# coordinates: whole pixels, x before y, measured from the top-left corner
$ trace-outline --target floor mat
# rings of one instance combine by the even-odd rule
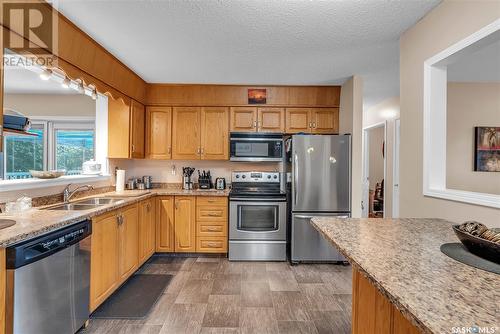
[[[160,297],[171,280],[173,276],[169,275],[139,274],[133,276],[122,286],[115,292],[92,314],[91,318],[110,319],[141,319],[148,315],[150,311]]]

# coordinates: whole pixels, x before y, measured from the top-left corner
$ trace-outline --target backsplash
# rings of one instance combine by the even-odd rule
[[[241,162],[219,161],[195,161],[191,160],[187,161],[175,160],[132,160],[110,159],[111,172],[116,167],[126,170],[126,179],[133,177],[140,177],[144,175],[151,175],[153,178],[153,183],[182,183],[182,168],[187,166],[202,170],[210,170],[213,180],[218,177],[224,177],[229,184],[232,171],[277,171],[281,172],[282,164],[274,162],[265,162],[253,163]],[[193,175],[193,181],[196,182],[198,177],[197,170]],[[172,172],[172,166],[175,166],[175,176]]]

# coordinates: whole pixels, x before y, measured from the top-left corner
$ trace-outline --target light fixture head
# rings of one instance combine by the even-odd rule
[[[85,94],[85,88],[82,80],[77,80],[78,84],[77,85],[77,89],[79,93],[84,94]]]
[[[66,76],[61,84],[62,87],[66,89],[68,89],[70,87],[71,81],[67,76]]]
[[[95,87],[92,91],[92,92],[91,96],[93,100],[97,100],[97,91]]]
[[[52,70],[48,69],[45,69],[40,75],[40,77],[41,79],[47,81],[45,80],[49,80],[52,75]]]

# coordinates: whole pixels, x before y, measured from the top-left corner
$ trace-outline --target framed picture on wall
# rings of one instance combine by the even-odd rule
[[[475,142],[474,171],[487,172],[500,172],[500,127],[475,127]]]
[[[265,89],[248,89],[248,104],[266,104],[267,96],[267,90]]]

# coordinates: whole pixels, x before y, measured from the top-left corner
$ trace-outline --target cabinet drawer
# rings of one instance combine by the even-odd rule
[[[200,205],[220,206],[227,206],[227,197],[207,196],[198,196],[197,199],[197,205],[202,206]]]
[[[206,236],[204,237],[221,236],[227,236],[227,223],[226,221],[222,222],[202,222],[198,221],[197,224],[197,237]]]
[[[196,252],[209,253],[227,253],[227,237],[197,237]]]
[[[227,221],[227,206],[204,205],[197,205],[196,220],[198,221]]]

